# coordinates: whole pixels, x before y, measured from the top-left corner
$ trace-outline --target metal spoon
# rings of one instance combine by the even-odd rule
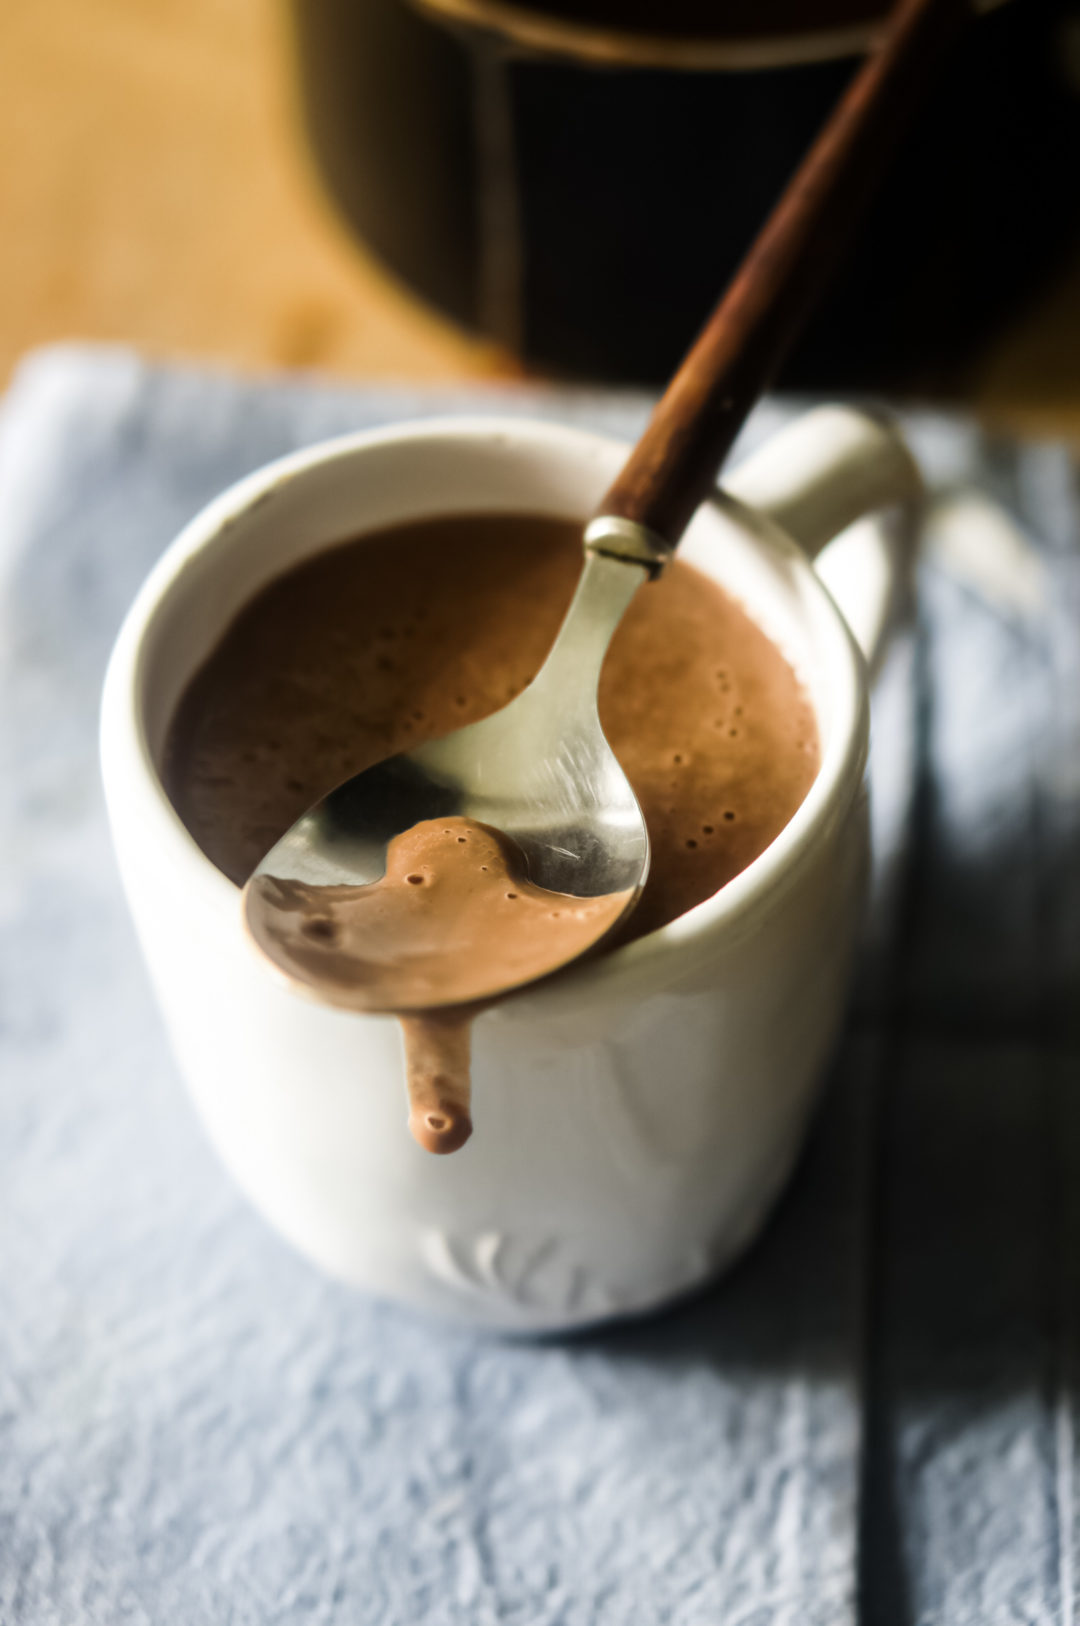
[[[248,927],[255,926],[274,889],[266,881],[299,880],[315,886],[366,885],[384,876],[389,841],[424,820],[459,814],[496,827],[518,843],[531,881],[553,891],[588,897],[626,892],[626,911],[635,904],[648,874],[649,844],[641,809],[600,727],[596,698],[599,675],[611,636],[638,587],[662,568],[699,504],[713,488],[720,465],[754,403],[772,377],[827,280],[932,68],[968,13],[967,0],[900,0],[882,45],[860,70],[777,205],[732,283],[665,393],[647,428],[584,534],[585,564],[574,599],[552,650],[534,682],[505,708],[476,724],[376,765],[343,784],[311,808],[265,856],[243,892]],[[483,989],[483,997],[495,997],[513,983]],[[260,947],[273,954],[272,939],[260,933]],[[275,956],[286,973],[293,970],[286,957]]]
[[[262,860],[244,890],[244,915],[258,946],[292,977],[297,969],[270,929],[280,894],[275,882],[294,880],[313,886],[367,885],[384,877],[390,840],[424,821],[458,815],[498,828],[518,845],[530,881],[551,891],[586,898],[625,894],[622,913],[601,928],[604,936],[636,902],[648,872],[649,844],[643,816],[629,783],[600,728],[596,699],[600,670],[612,634],[631,598],[649,575],[647,532],[624,521],[597,521],[586,532],[586,561],[570,609],[543,667],[525,691],[489,718],[377,764],[347,781],[310,808]],[[515,985],[512,980],[477,992],[477,998],[494,996]]]

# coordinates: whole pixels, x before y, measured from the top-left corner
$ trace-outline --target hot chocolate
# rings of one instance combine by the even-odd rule
[[[484,514],[419,521],[333,547],[275,580],[244,608],[184,693],[170,727],[162,769],[167,792],[192,834],[217,867],[241,885],[267,850],[319,795],[376,761],[487,715],[519,692],[535,675],[565,613],[581,566],[581,523],[533,516]],[[600,683],[600,720],[641,804],[650,835],[651,867],[645,892],[613,941],[637,937],[671,921],[720,889],[773,841],[803,799],[819,767],[816,723],[808,699],[780,651],[724,590],[687,563],[675,559],[659,580],[640,590],[613,639]],[[413,1128],[426,1069],[415,1062],[438,1039],[468,1054],[468,1039],[445,1017],[424,1035],[412,1021]],[[401,897],[390,898],[397,862],[364,909],[419,911],[422,886],[407,879],[422,870],[402,849]],[[553,895],[535,890],[528,906],[551,915]],[[326,960],[326,947],[308,935],[299,952]],[[470,997],[456,982],[431,1004]],[[446,1129],[454,1140],[461,1114]]]
[[[419,521],[331,548],[273,581],[244,608],[185,691],[170,727],[162,768],[167,793],[196,841],[225,875],[242,885],[268,849],[318,796],[375,761],[487,715],[521,690],[537,671],[565,613],[581,566],[581,523],[533,516],[485,515]],[[625,927],[628,939],[654,930],[715,893],[762,852],[791,818],[817,773],[818,747],[814,714],[800,683],[781,653],[733,599],[698,570],[676,558],[658,581],[640,590],[613,639],[600,684],[601,722],[642,806],[651,839],[651,870],[644,896]]]

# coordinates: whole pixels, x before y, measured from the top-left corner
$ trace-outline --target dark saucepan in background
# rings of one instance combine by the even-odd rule
[[[598,379],[659,383],[675,364],[851,73],[861,25],[883,0],[550,0],[511,12],[496,0],[291,0],[302,101],[310,141],[330,192],[354,231],[413,288],[466,326],[494,337],[540,368]],[[844,274],[783,375],[788,384],[809,387],[949,388],[990,337],[1041,287],[1080,232],[1080,14],[1072,0],[1012,0],[980,18],[933,91]]]

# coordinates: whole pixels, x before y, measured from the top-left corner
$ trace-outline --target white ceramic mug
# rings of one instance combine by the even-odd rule
[[[127,617],[111,659],[103,702],[102,755],[109,814],[126,891],[179,1063],[213,1143],[250,1199],[286,1237],[330,1272],[380,1293],[494,1328],[552,1330],[648,1309],[698,1286],[729,1263],[757,1231],[793,1162],[842,1017],[869,856],[864,772],[868,741],[867,667],[848,622],[872,659],[902,570],[890,528],[879,518],[855,525],[822,555],[833,597],[808,559],[852,521],[915,501],[919,480],[895,430],[849,408],[821,408],[782,432],[697,513],[680,553],[733,592],[798,669],[813,701],[823,747],[820,773],[800,809],[771,846],[718,894],[665,928],[505,1001],[478,1018],[474,1039],[474,1136],[459,1154],[437,1160],[419,1149],[407,1131],[401,1043],[394,1019],[336,1011],[293,996],[256,956],[242,934],[238,891],[198,849],[164,795],[157,768],[169,719],[182,690],[240,607],[270,578],[321,548],[360,532],[435,513],[510,510],[588,517],[626,453],[618,442],[574,429],[512,419],[431,421],[333,441],[287,457],[237,484],[194,519],[156,565]]]

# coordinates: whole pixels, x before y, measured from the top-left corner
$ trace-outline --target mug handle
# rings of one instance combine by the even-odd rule
[[[918,468],[898,428],[887,417],[845,406],[830,405],[816,408],[781,430],[723,480],[723,490],[782,528],[808,555],[848,624],[872,672],[878,666],[895,612],[908,590],[924,490]]]

